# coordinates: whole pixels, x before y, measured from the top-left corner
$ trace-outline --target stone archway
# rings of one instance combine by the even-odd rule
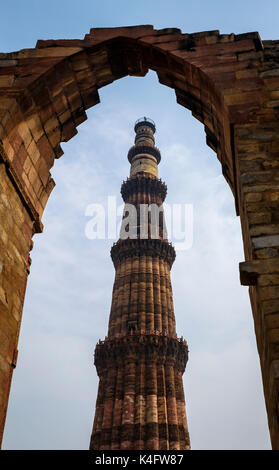
[[[99,102],[98,89],[126,75],[144,76],[150,68],[158,73],[159,82],[174,89],[178,103],[190,109],[193,115],[204,124],[208,146],[215,150],[222,165],[223,173],[235,197],[236,212],[241,218],[246,262],[240,263],[241,284],[250,285],[250,295],[262,372],[272,445],[274,449],[279,449],[279,184],[279,121],[279,69],[278,64],[279,46],[277,41],[261,41],[258,33],[220,35],[218,30],[183,35],[179,29],[154,30],[151,25],[133,27],[92,29],[83,40],[60,40],[38,41],[35,48],[0,55],[0,164],[1,180],[0,219],[1,223],[0,238],[0,340],[0,437],[3,433],[13,368],[16,366],[17,346],[26,285],[31,263],[29,253],[32,248],[32,235],[42,231],[41,216],[54,185],[50,172],[55,160],[63,154],[59,143],[69,141],[77,132],[77,126],[86,119],[86,110]]]

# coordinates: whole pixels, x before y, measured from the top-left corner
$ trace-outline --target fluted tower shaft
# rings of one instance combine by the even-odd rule
[[[128,151],[128,158],[131,164],[130,177],[122,184],[121,192],[125,205],[120,239],[112,246],[111,255],[116,270],[107,338],[98,343],[95,350],[95,364],[100,379],[90,448],[98,450],[147,450],[190,449],[190,444],[186,416],[182,377],[188,358],[188,349],[185,341],[177,338],[170,276],[170,272],[175,256],[174,249],[167,239],[162,205],[166,195],[167,187],[158,177],[158,164],[161,158],[160,152],[155,146],[154,140],[155,126],[152,120],[142,118],[135,125],[135,145]],[[126,219],[126,214],[130,215],[131,208],[136,210],[136,217]],[[152,210],[146,211],[146,207],[156,209],[158,216],[152,217]]]

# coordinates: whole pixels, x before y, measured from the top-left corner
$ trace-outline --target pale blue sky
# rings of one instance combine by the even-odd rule
[[[250,31],[259,31],[263,40],[277,38],[278,24],[279,4],[273,0],[268,0],[264,2],[260,0],[236,0],[232,2],[225,2],[221,0],[198,0],[143,0],[139,1],[117,0],[106,0],[102,1],[88,0],[49,0],[45,2],[34,0],[15,0],[11,2],[2,2],[0,23],[1,37],[1,49],[6,51],[20,49],[26,47],[34,47],[36,39],[63,38],[81,38],[88,32],[91,27],[109,27],[138,24],[153,24],[155,28],[176,27],[188,32],[219,29],[223,33],[240,33]]]
[[[244,260],[239,220],[235,215],[233,199],[215,155],[205,144],[203,126],[191,116],[190,112],[177,105],[173,91],[158,84],[156,74],[151,72],[144,78],[127,77],[99,91],[102,103],[88,112],[88,120],[80,126],[78,135],[63,147],[65,155],[57,161],[52,173],[57,185],[52,194],[43,217],[44,233],[35,236],[35,246],[31,254],[33,261],[27,290],[19,348],[18,365],[14,375],[4,443],[5,449],[87,449],[92,425],[98,380],[93,364],[93,353],[96,342],[106,335],[114,272],[109,255],[111,240],[93,242],[84,238],[86,204],[106,201],[107,196],[116,194],[120,203],[119,187],[130,171],[126,155],[134,140],[133,122],[145,114],[157,122],[156,144],[161,149],[162,159],[158,172],[168,187],[167,202],[193,203],[194,207],[194,243],[192,249],[178,254],[172,270],[173,291],[178,334],[187,338],[190,350],[189,361],[184,379],[190,435],[193,449],[251,449],[270,448],[259,365],[247,288],[239,285],[238,263]],[[91,27],[153,24],[155,28],[177,27],[186,32],[219,29],[222,33],[259,31],[263,39],[276,39],[279,7],[272,1],[237,1],[117,1],[42,1],[8,2],[1,6],[0,31],[0,49],[4,52],[35,46],[37,39],[64,38],[82,38]]]

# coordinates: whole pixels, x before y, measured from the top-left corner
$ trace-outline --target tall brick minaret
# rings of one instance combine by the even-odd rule
[[[143,204],[161,206],[166,196],[166,186],[158,177],[158,164],[161,158],[160,152],[154,145],[155,124],[150,119],[142,118],[135,123],[135,145],[128,151],[128,158],[131,165],[130,177],[122,184],[121,193],[125,203],[123,225],[130,204],[136,208],[137,216],[132,237],[125,239],[125,230],[121,232],[121,237],[111,250],[111,255],[116,271],[108,330],[108,336],[97,344],[95,351],[95,363],[100,380],[90,449],[98,450],[118,450],[122,449],[137,450],[174,450],[189,449],[190,445],[187,425],[182,377],[188,358],[188,351],[186,341],[177,338],[173,305],[170,272],[175,256],[174,248],[168,241],[164,230],[164,220],[163,213],[157,219],[151,218],[151,212],[145,224],[140,210]],[[126,230],[133,229],[130,223]],[[157,229],[157,238],[153,237]]]

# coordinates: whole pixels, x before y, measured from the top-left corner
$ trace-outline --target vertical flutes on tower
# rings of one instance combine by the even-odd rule
[[[116,270],[108,331],[108,335],[105,340],[98,343],[95,350],[95,364],[100,379],[90,448],[98,450],[169,450],[190,449],[182,377],[188,358],[188,349],[185,340],[177,338],[173,305],[170,272],[175,256],[174,247],[168,242],[164,227],[164,219],[162,205],[166,195],[166,186],[158,177],[158,164],[161,158],[160,151],[155,147],[154,134],[156,130],[154,122],[147,118],[140,118],[135,125],[135,145],[128,151],[128,158],[131,165],[130,177],[122,184],[121,191],[125,204],[120,240],[112,246],[111,255]],[[156,222],[152,221],[150,207],[161,209]],[[136,214],[136,219],[129,218],[129,223],[125,223],[126,213],[130,211]],[[143,206],[147,207],[147,218],[143,218]],[[153,229],[157,229],[155,238]]]

